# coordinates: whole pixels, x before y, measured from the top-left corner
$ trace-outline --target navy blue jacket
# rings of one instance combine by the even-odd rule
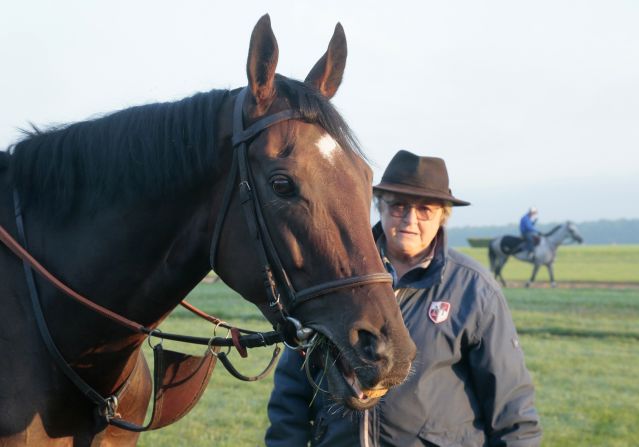
[[[443,446],[539,446],[541,438],[539,419],[533,404],[534,390],[509,310],[501,290],[486,270],[474,260],[446,247],[444,230],[439,231],[435,256],[426,268],[416,268],[406,273],[394,286],[405,323],[418,348],[417,356],[413,364],[414,371],[403,384],[390,390],[376,407],[362,413],[353,412],[331,402],[329,396],[322,392],[315,393],[301,369],[303,358],[287,348],[275,371],[275,386],[267,409],[271,424],[266,434],[266,445],[270,447],[321,446],[393,446],[406,447],[430,445]],[[391,264],[386,264],[390,272],[394,273]]]

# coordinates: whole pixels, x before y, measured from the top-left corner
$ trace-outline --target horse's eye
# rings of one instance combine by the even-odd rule
[[[292,196],[295,192],[295,184],[290,178],[283,175],[277,175],[271,178],[271,184],[273,191],[277,194],[281,196],[288,197]]]

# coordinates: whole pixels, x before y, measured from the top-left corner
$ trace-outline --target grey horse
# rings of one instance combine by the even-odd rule
[[[558,247],[567,240],[582,243],[583,239],[574,223],[568,221],[565,223],[557,226],[550,231],[539,236],[539,240],[534,249],[534,256],[530,257],[524,241],[521,237],[507,235],[498,237],[492,240],[489,245],[489,253],[490,269],[494,274],[496,279],[500,281],[503,286],[507,286],[502,274],[502,270],[509,256],[513,256],[522,261],[533,263],[534,267],[530,278],[526,285],[527,288],[534,281],[540,266],[545,265],[549,273],[551,287],[555,287],[556,283],[554,278],[553,265]]]

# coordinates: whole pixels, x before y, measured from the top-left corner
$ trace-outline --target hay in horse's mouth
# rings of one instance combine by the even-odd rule
[[[345,360],[343,356],[339,355],[336,360],[338,369],[342,374],[344,380],[351,390],[354,397],[363,402],[365,402],[373,398],[382,397],[389,389],[379,386],[367,389],[363,388],[357,376],[349,363]]]
[[[367,388],[363,387],[353,367],[344,356],[342,350],[325,335],[318,333],[319,334],[313,346],[309,349],[307,355],[310,357],[315,350],[322,358],[321,364],[329,381],[334,383],[341,381],[345,389],[349,391],[351,395],[351,400],[357,400],[357,406],[367,407],[375,402],[387,392],[388,388],[379,385],[372,388]]]

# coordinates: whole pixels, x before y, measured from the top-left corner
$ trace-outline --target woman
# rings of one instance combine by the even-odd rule
[[[390,390],[377,406],[360,414],[344,414],[340,407],[309,385],[301,368],[303,358],[297,353],[287,349],[278,365],[268,411],[271,424],[266,435],[267,446],[353,446],[538,446],[542,436],[538,416],[533,404],[534,390],[506,301],[499,287],[484,268],[469,258],[447,247],[444,227],[453,207],[470,204],[451,195],[444,159],[418,156],[407,151],[399,151],[390,162],[381,181],[373,190],[381,220],[373,229],[381,257],[394,280],[393,286],[407,327],[418,349],[412,373],[403,385]]]

